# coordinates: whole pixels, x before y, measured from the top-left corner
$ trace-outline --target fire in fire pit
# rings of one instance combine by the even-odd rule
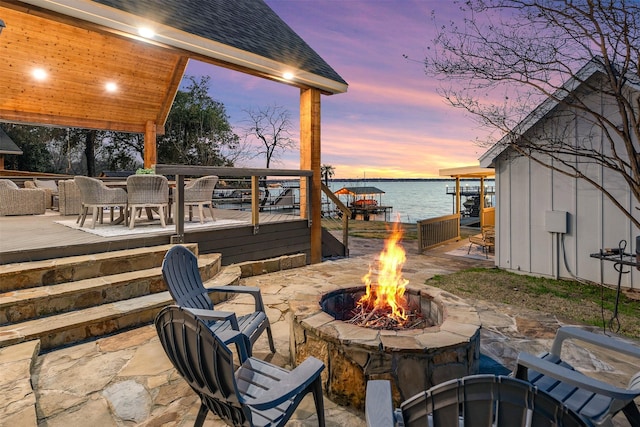
[[[408,281],[402,277],[402,268],[406,260],[406,252],[400,244],[403,234],[398,222],[394,222],[391,235],[385,242],[385,246],[379,257],[377,271],[370,266],[368,273],[361,279],[366,287],[366,292],[360,299],[352,312],[351,317],[347,322],[360,326],[376,329],[394,330],[401,329],[409,329],[427,326],[418,306],[410,307],[404,295]]]

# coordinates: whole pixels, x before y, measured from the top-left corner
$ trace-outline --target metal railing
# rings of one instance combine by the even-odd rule
[[[424,251],[439,245],[455,241],[460,240],[460,214],[453,214],[445,216],[423,220],[417,223],[418,231],[418,248],[420,252]]]
[[[333,193],[331,189],[324,184],[321,184],[323,193],[325,194],[330,202],[330,206],[335,205],[335,210],[339,211],[341,215],[338,215],[341,220],[342,224],[342,244],[344,245],[347,256],[349,251],[348,241],[349,227],[349,220],[351,216],[351,210]],[[328,213],[334,210],[333,209],[329,209]]]
[[[251,221],[255,235],[259,230],[259,214],[261,210],[260,191],[260,181],[264,181],[268,177],[299,177],[305,181],[305,185],[301,185],[300,200],[301,216],[307,219],[310,227],[311,197],[310,197],[312,170],[292,170],[270,169],[244,168],[176,165],[167,165],[159,164],[154,167],[157,174],[175,176],[176,188],[174,199],[176,206],[176,216],[175,221],[176,233],[171,239],[172,243],[184,243],[184,176],[195,177],[210,175],[233,178],[249,177],[250,181]]]

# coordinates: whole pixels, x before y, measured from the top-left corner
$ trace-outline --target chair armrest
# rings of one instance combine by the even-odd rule
[[[234,344],[236,348],[241,364],[245,362],[250,356],[248,350],[248,337],[244,334],[240,332],[231,330],[226,330],[219,332],[214,333],[227,345]]]
[[[551,354],[560,357],[563,342],[567,339],[574,339],[586,342],[608,349],[623,353],[627,355],[636,357],[640,359],[640,348],[620,339],[618,339],[605,335],[597,334],[580,328],[572,327],[561,327],[558,330],[551,349]]]
[[[205,289],[209,292],[216,292],[239,293],[244,293],[249,294],[253,296],[255,301],[255,311],[265,311],[263,302],[260,290],[258,287],[246,286],[228,285],[230,286],[219,286],[209,287]]]
[[[245,403],[250,406],[258,410],[264,410],[272,408],[288,400],[301,392],[316,380],[325,366],[321,361],[313,357],[309,357],[293,370],[289,372],[285,379],[279,381],[276,385],[261,396],[257,398],[252,398],[245,396]]]
[[[239,326],[237,320],[236,314],[234,312],[230,312],[213,310],[199,309],[183,307],[185,310],[190,312],[200,319],[229,321],[233,330],[239,331]]]
[[[636,396],[640,395],[640,390],[633,391],[620,388],[611,385],[597,380],[578,372],[537,357],[527,353],[520,353],[517,360],[517,365],[515,373],[516,378],[528,381],[528,369],[530,369],[575,387],[608,397],[614,399],[626,401],[633,400]]]
[[[366,392],[365,415],[367,427],[394,427],[395,423],[394,416],[394,411],[391,392],[390,382],[387,380],[369,380],[367,383]]]

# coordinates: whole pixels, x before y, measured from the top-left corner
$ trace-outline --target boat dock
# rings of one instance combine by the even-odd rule
[[[382,205],[381,198],[385,192],[376,187],[368,186],[361,186],[357,187],[343,187],[333,193],[338,196],[345,196],[349,199],[346,204],[352,212],[351,219],[356,219],[357,215],[361,215],[365,221],[369,220],[371,215],[384,214],[385,221],[388,221],[388,214],[394,208],[391,206]]]
[[[471,217],[476,218],[479,216],[480,208],[481,186],[477,185],[473,186],[465,185],[460,185],[460,196],[464,198],[461,208],[461,217]],[[495,186],[484,186],[484,195],[485,201],[483,207],[489,207],[494,206],[495,202]],[[453,208],[452,212],[456,212],[456,186],[446,186],[446,194],[452,195],[452,200]]]

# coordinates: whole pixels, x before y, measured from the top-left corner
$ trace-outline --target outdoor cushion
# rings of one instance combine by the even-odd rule
[[[40,180],[36,178],[37,179],[34,179],[36,187],[38,188],[50,190],[54,193],[58,193],[58,187],[55,180]]]

